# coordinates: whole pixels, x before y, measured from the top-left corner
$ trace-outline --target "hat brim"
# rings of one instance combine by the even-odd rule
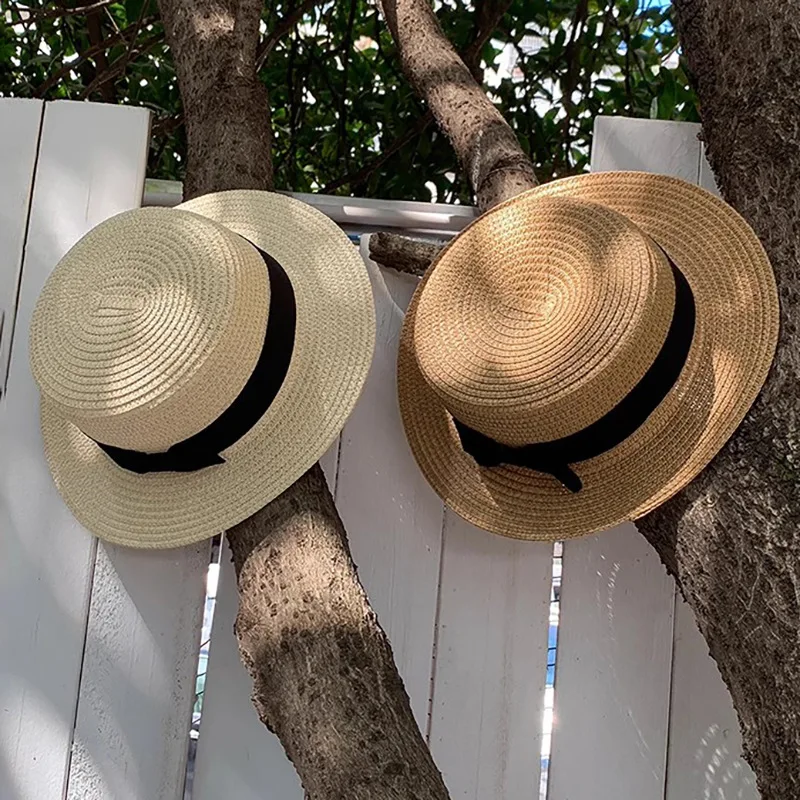
[[[276,259],[292,281],[296,305],[295,343],[289,369],[279,392],[256,426],[221,454],[226,463],[187,473],[169,472],[138,474],[120,468],[91,440],[42,398],[41,419],[46,457],[60,493],[79,522],[105,540],[132,547],[163,548],[185,545],[217,534],[250,516],[288,488],[323,455],[340,431],[359,396],[370,365],[375,337],[374,304],[369,276],[358,250],[332,220],[305,203],[274,193],[241,190],[209,194],[182,204],[177,208],[207,217],[230,228]]]
[[[683,371],[666,398],[637,431],[613,449],[597,457],[573,465],[584,486],[574,495],[550,476],[520,467],[481,468],[463,449],[451,416],[421,373],[413,349],[416,308],[427,280],[449,250],[445,247],[416,290],[406,316],[399,346],[398,389],[401,415],[412,452],[430,484],[449,507],[476,526],[509,537],[534,540],[558,540],[588,534],[643,516],[683,488],[705,467],[735,431],[762,388],[773,359],[778,337],[779,311],[776,283],[767,256],[751,228],[732,208],[707,191],[674,178],[637,172],[578,175],[532,189],[489,211],[490,216],[528,208],[533,221],[537,199],[561,194],[606,206],[628,217],[667,252],[690,283],[695,299],[697,318],[694,339]],[[480,217],[469,227],[482,225]]]

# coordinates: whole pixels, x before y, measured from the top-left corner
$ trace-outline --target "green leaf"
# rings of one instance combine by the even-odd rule
[[[138,19],[142,12],[142,8],[145,4],[149,4],[151,0],[124,0],[124,9],[128,22],[133,22]]]
[[[512,0],[498,31],[483,45],[481,56],[488,64],[496,60],[506,68],[498,85],[491,88],[494,101],[533,159],[543,180],[562,169],[566,152],[571,170],[586,169],[595,115],[624,113],[663,119],[698,120],[696,99],[682,64],[673,70],[663,66],[664,59],[678,44],[668,9],[645,8],[636,0],[615,0],[615,24],[607,25],[613,0],[588,0],[586,24],[576,32],[570,60],[566,48],[578,0]],[[303,36],[285,36],[259,73],[270,94],[277,187],[309,190],[355,171],[406,132],[425,109],[400,71],[391,36],[369,0],[356,0],[352,41],[369,45],[364,49],[351,48],[346,79],[333,60],[344,52],[351,1],[319,4],[306,17],[320,27],[305,26]],[[0,95],[32,96],[51,73],[60,68],[64,58],[86,50],[90,45],[85,16],[46,20],[19,33],[0,27]],[[427,200],[426,180],[435,179],[441,196],[470,201],[467,179],[458,170],[450,142],[432,125],[404,145],[358,189],[360,195]],[[128,64],[125,75],[113,82],[119,101],[153,108],[160,117],[173,117],[182,110],[174,69],[166,43]],[[181,127],[155,140],[148,165],[149,176],[178,180],[186,164],[186,131]],[[475,35],[474,2],[450,0],[436,11],[451,39],[459,49],[471,43]],[[109,5],[101,16],[104,37],[133,23],[140,16],[158,13],[155,0],[120,0]],[[95,75],[91,58],[51,89],[47,97],[78,98]],[[554,87],[563,87],[568,75],[575,88],[572,122],[566,135],[560,118],[561,102],[553,96]],[[294,6],[287,0],[265,3],[262,15],[269,28]],[[126,43],[117,43],[107,51],[110,62],[125,55]],[[140,31],[140,40],[162,29],[159,22],[153,31]],[[305,92],[315,97],[315,104],[304,103]],[[455,182],[445,177],[452,171],[459,175]],[[381,50],[368,44],[377,38]]]

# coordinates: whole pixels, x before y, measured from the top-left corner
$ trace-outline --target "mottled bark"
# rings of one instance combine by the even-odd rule
[[[426,101],[438,124],[448,137],[475,191],[480,208],[485,209],[536,185],[532,164],[506,121],[475,80],[470,71],[442,31],[428,0],[381,0],[384,15],[398,48],[402,69],[417,93]]]
[[[181,96],[188,143],[188,161],[184,184],[184,200],[213,190],[272,188],[271,122],[266,89],[257,77],[255,67],[262,0],[159,0],[159,6],[176,70]]]
[[[254,702],[262,721],[278,733],[311,798],[348,798],[355,800],[440,800],[448,795],[417,728],[387,640],[359,584],[343,528],[319,467],[315,467],[287,492],[262,511],[230,531],[230,541],[239,582],[240,606],[236,627],[242,657],[255,682]]]
[[[419,276],[423,275],[426,270],[441,249],[442,245],[385,232],[379,232],[369,237],[369,245],[370,257],[376,262],[386,267],[399,271]]]
[[[391,649],[359,582],[343,528],[318,464],[272,503],[227,533],[235,563],[240,599],[236,628],[241,657],[254,680],[253,702],[263,722],[278,735],[311,800],[401,800],[446,800],[447,792],[414,720],[405,690],[394,664]],[[231,188],[271,188],[270,126],[266,92],[256,79],[255,62],[261,0],[234,0],[203,2],[196,0],[158,0],[179,78],[189,141],[189,159],[184,187],[186,198]]]
[[[781,333],[777,357],[765,388],[744,423],[709,468],[680,495],[638,524],[681,586],[732,695],[741,723],[746,758],[754,769],[763,800],[786,800],[800,797],[800,393],[800,59],[800,18],[796,4],[778,0],[674,0],[679,34],[699,94],[707,152],[724,197],[751,223],[767,250],[776,273],[781,299]]]

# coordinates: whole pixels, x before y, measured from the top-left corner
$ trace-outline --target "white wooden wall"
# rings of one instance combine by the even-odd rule
[[[48,272],[71,244],[98,221],[141,202],[149,120],[144,110],[82,103],[0,100],[0,312],[5,318],[0,353],[0,471],[0,686],[0,800],[181,800],[209,545],[156,553],[100,545],[70,517],[53,488],[41,453],[36,394],[27,361],[27,330],[33,305]],[[395,363],[398,333],[415,281],[369,264],[377,307],[378,345],[363,397],[323,464],[346,526],[362,580],[390,638],[416,717],[455,800],[536,800],[538,796],[552,557],[549,545],[510,541],[477,530],[445,510],[418,471],[403,438],[395,397]],[[644,539],[630,525],[565,544],[555,709],[548,797],[552,800],[757,800],[753,777],[739,757],[738,729],[730,700],[691,616]],[[240,664],[231,626],[236,612],[235,580],[227,552],[223,552],[194,781],[194,800],[303,800],[302,789],[278,742],[259,722],[249,702],[250,682]],[[593,169],[632,168],[663,172],[714,188],[697,139],[697,125],[599,118],[596,128]]]
[[[78,238],[108,216],[139,205],[143,188],[150,114],[140,109],[62,101],[53,103],[0,99],[0,254],[0,310],[16,324],[4,326],[3,341],[12,343],[7,389],[0,401],[0,686],[0,796],[3,800],[144,800],[181,798],[208,554],[207,545],[159,553],[143,553],[100,545],[74,520],[56,494],[43,457],[38,422],[38,399],[27,358],[28,327],[34,303],[51,268]]]

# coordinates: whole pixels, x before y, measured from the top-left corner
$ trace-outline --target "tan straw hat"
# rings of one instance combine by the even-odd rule
[[[48,279],[35,309],[31,329],[31,366],[41,391],[42,425],[46,456],[60,493],[79,521],[100,537],[122,545],[162,548],[187,544],[214,535],[251,515],[287,488],[318,460],[336,437],[357,400],[370,363],[374,341],[374,311],[369,276],[357,249],[331,220],[304,203],[278,194],[254,191],[232,191],[202,196],[172,209],[148,208],[121,213],[94,228],[67,253]]]
[[[407,313],[400,342],[398,381],[400,409],[411,449],[428,481],[450,507],[474,525],[511,537],[548,540],[575,537],[638,518],[675,494],[703,469],[734,432],[761,389],[773,359],[778,333],[778,302],[774,277],[764,250],[750,227],[730,206],[700,188],[672,178],[641,172],[583,174],[533,189],[487,212],[458,235],[440,254],[417,289]]]

